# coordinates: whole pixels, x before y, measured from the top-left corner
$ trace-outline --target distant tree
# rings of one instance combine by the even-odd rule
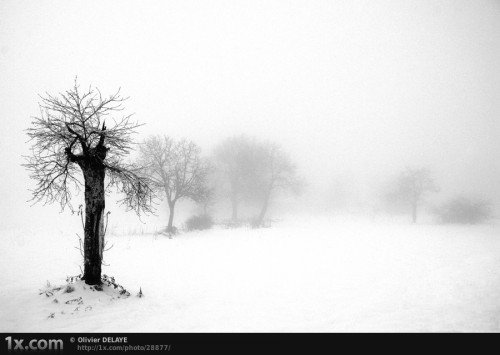
[[[255,174],[258,164],[259,154],[260,154],[258,146],[255,140],[251,139],[243,135],[226,139],[215,148],[215,160],[217,168],[222,177],[224,184],[228,186],[227,192],[232,205],[232,214],[231,218],[234,222],[238,220],[238,208],[242,200],[248,197],[250,193],[249,187],[255,178]]]
[[[163,193],[166,198],[169,208],[169,218],[167,228],[168,233],[172,233],[176,230],[173,225],[176,202],[182,199],[190,199],[196,201],[203,200],[209,194],[207,184],[207,178],[210,167],[207,161],[201,158],[201,148],[193,142],[185,139],[175,141],[169,136],[157,136],[148,137],[140,147],[140,155],[139,159],[140,165],[145,168],[149,176],[154,182],[155,188],[159,195]]]
[[[478,199],[473,199],[462,196],[458,196],[445,203],[436,210],[436,214],[438,215],[442,223],[471,224],[476,224],[484,222],[492,217],[492,208],[491,203]]]
[[[261,143],[259,147],[260,152],[257,166],[255,179],[253,184],[255,193],[262,201],[260,212],[255,221],[253,222],[255,226],[261,226],[267,212],[273,194],[279,190],[287,190],[295,192],[299,192],[301,184],[296,172],[296,167],[292,162],[289,155],[277,144],[266,142],[268,143]]]
[[[208,213],[209,208],[214,205],[216,197],[215,194],[215,187],[207,183],[205,186],[201,187],[199,191],[195,196],[193,200],[202,208],[204,216],[205,215],[209,214]],[[212,168],[210,165],[210,169]]]
[[[417,222],[419,208],[426,195],[432,192],[437,192],[438,190],[437,186],[436,186],[429,170],[425,168],[411,169],[409,168],[400,174],[386,195],[386,200],[390,202],[393,205],[399,205],[410,209],[413,223]]]
[[[81,91],[75,79],[75,85],[67,91],[56,96],[48,94],[41,98],[39,117],[33,117],[32,126],[26,130],[32,144],[31,153],[24,165],[31,173],[30,177],[38,182],[33,192],[33,200],[48,203],[59,202],[63,208],[68,205],[71,209],[72,192],[84,187],[85,212],[84,235],[84,273],[82,278],[89,285],[101,284],[101,269],[104,240],[103,218],[104,214],[106,189],[112,185],[125,194],[124,204],[138,213],[142,211],[149,212],[151,207],[152,191],[149,179],[141,175],[137,167],[124,163],[123,159],[129,153],[132,143],[131,135],[140,124],[131,121],[131,115],[121,115],[117,117],[123,109],[122,105],[125,100],[118,91],[107,97],[103,97],[98,89],[90,87],[86,91]],[[105,176],[109,176],[109,183],[105,183]]]

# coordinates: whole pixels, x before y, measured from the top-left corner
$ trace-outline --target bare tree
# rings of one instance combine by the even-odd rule
[[[422,168],[414,169],[408,168],[399,175],[388,194],[386,194],[386,199],[390,201],[391,204],[406,206],[410,207],[413,223],[417,223],[418,210],[425,196],[431,192],[437,192],[438,190],[431,175],[430,169]]]
[[[292,162],[289,156],[279,145],[272,143],[264,143],[260,145],[260,156],[256,177],[253,183],[255,194],[262,199],[262,204],[260,212],[257,218],[254,222],[254,226],[261,226],[273,195],[278,190],[289,190],[298,193],[302,185],[296,173],[296,167]]]
[[[167,231],[170,233],[174,232],[173,222],[176,202],[181,199],[190,199],[196,201],[200,201],[208,195],[207,186],[207,176],[210,168],[208,162],[201,157],[201,149],[195,143],[185,139],[176,142],[172,138],[165,136],[151,136],[140,146],[140,161],[142,166],[144,166],[149,175],[155,182],[156,189],[165,195],[169,208],[169,217]]]
[[[231,220],[238,221],[238,208],[242,200],[250,194],[249,189],[254,179],[260,153],[256,141],[243,135],[234,137],[228,138],[219,144],[215,150],[215,158],[217,169],[222,176],[222,179],[228,187],[227,192],[231,202],[232,212]]]
[[[89,285],[101,284],[101,266],[104,243],[103,220],[106,188],[114,186],[126,196],[121,202],[138,213],[151,211],[152,191],[149,180],[141,175],[137,167],[124,163],[123,159],[130,151],[133,142],[131,136],[140,125],[131,120],[131,115],[122,115],[124,98],[117,92],[104,98],[99,90],[91,87],[82,92],[75,78],[74,86],[70,90],[55,96],[48,94],[40,97],[40,116],[33,117],[32,126],[26,130],[32,144],[31,155],[26,157],[25,167],[31,172],[30,177],[38,182],[33,192],[33,201],[49,203],[59,202],[63,210],[66,205],[73,209],[71,205],[72,193],[84,187],[85,211],[84,238],[84,274],[82,278]],[[105,178],[108,173],[109,178],[106,185]]]

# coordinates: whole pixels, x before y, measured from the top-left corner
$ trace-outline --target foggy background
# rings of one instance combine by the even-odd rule
[[[22,156],[30,153],[25,130],[38,112],[38,94],[61,92],[71,87],[76,75],[82,88],[92,84],[108,95],[121,86],[123,95],[131,97],[125,106],[144,125],[135,139],[139,142],[149,134],[158,133],[177,138],[186,137],[198,143],[206,156],[224,138],[242,133],[280,143],[290,154],[307,183],[305,194],[298,199],[290,198],[278,205],[281,211],[311,213],[328,212],[336,190],[347,192],[354,205],[365,206],[367,212],[382,184],[408,166],[430,168],[441,191],[432,198],[439,202],[461,193],[500,203],[500,69],[500,1],[99,1],[1,1],[0,5],[0,149],[0,202],[1,228],[48,226],[76,219],[69,211],[59,214],[60,206],[44,207],[41,203],[30,208],[28,189],[34,186],[22,164]],[[110,223],[140,224],[139,220],[108,200],[106,208],[112,211]],[[165,225],[166,205],[158,207],[161,220],[152,218],[157,223]],[[183,223],[180,205],[176,224]]]

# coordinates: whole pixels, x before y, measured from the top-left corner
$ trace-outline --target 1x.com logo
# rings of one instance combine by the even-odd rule
[[[50,340],[42,339],[32,339],[25,343],[24,342],[25,339],[15,339],[10,336],[5,338],[5,340],[7,343],[7,349],[10,351],[22,351],[26,350],[30,351],[57,350],[63,350],[63,343],[62,339],[48,339]]]

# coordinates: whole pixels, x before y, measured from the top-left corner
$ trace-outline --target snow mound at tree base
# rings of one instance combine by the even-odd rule
[[[47,318],[53,318],[79,314],[83,312],[91,312],[102,307],[105,307],[119,300],[123,300],[130,297],[130,293],[120,285],[115,283],[114,278],[108,278],[105,274],[102,279],[103,281],[102,285],[88,285],[78,277],[74,282],[72,277],[66,284],[59,286],[54,286],[49,283],[39,292],[40,296],[46,298],[46,307],[43,307],[48,311]],[[141,290],[137,297],[143,297]]]

